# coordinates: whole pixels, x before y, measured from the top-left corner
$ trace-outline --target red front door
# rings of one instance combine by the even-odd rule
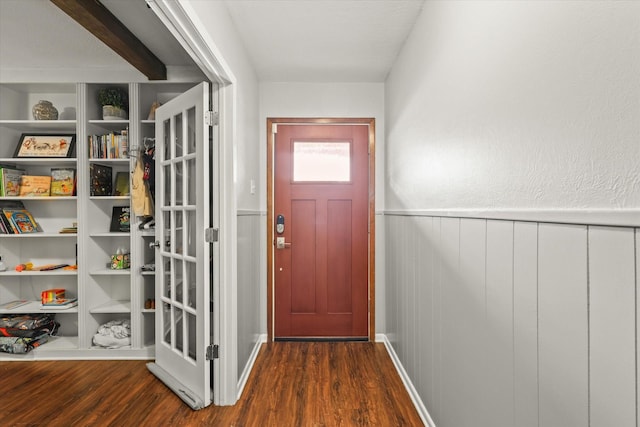
[[[368,162],[369,130],[367,125],[279,125],[275,137],[274,179],[274,256],[275,338],[345,337],[365,339],[368,335]]]

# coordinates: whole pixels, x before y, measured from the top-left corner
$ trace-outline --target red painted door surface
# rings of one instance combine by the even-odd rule
[[[281,215],[284,223],[283,230],[274,229],[275,321],[275,338],[311,338],[316,337],[367,338],[368,332],[368,125],[286,125],[278,124],[275,139],[274,184],[274,219]]]

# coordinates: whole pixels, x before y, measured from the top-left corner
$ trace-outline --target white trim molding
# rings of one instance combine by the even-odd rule
[[[238,388],[237,396],[237,400],[240,399],[247,382],[250,374],[255,364],[258,355],[261,348],[263,344],[267,342],[267,334],[261,334],[258,339],[252,351],[248,361],[238,381],[237,390]]]
[[[203,29],[204,27],[189,4],[180,0],[146,0],[147,4],[154,12],[194,61],[211,81],[223,84],[233,83],[235,79],[218,48]]]
[[[531,222],[611,226],[622,227],[640,227],[640,209],[457,209],[397,210],[393,209],[384,211],[384,215],[407,216],[423,216],[503,220]]]
[[[386,335],[382,334],[376,334],[376,342],[382,342],[385,346],[408,393],[415,407],[425,426],[430,427],[436,427],[427,409],[421,399],[418,393],[410,379],[394,349]]]

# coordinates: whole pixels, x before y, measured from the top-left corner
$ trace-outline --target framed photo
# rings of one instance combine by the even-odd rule
[[[13,157],[16,158],[28,157],[35,158],[59,158],[72,157],[76,134],[51,134],[29,133],[23,133],[21,136]]]

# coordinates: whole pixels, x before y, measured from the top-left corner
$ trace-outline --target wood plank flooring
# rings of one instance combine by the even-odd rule
[[[0,386],[3,394],[0,403],[0,424],[6,426],[297,426],[423,426],[421,420],[407,393],[383,344],[352,342],[277,342],[263,345],[241,398],[235,406],[219,407],[213,405],[194,412],[146,369],[146,361],[68,361],[0,362]]]

